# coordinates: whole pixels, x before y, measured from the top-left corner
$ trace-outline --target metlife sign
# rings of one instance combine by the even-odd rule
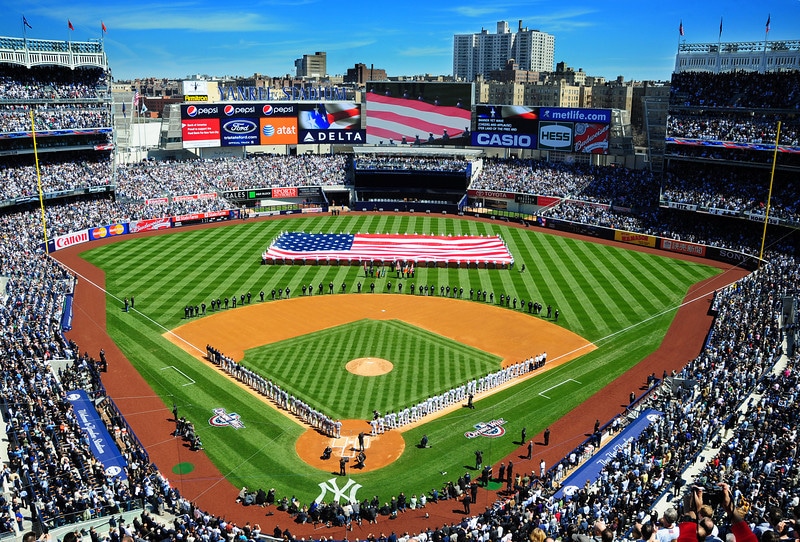
[[[568,108],[541,107],[539,110],[539,120],[544,121],[569,122],[585,122],[607,124],[611,124],[611,110],[603,109]]]
[[[539,150],[552,150],[568,152],[572,152],[573,136],[573,123],[540,122],[539,129]]]

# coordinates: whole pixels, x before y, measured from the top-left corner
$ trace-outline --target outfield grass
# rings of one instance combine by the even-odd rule
[[[276,488],[278,495],[295,495],[307,502],[319,494],[318,483],[329,479],[329,474],[307,466],[294,454],[294,442],[303,429],[293,421],[271,409],[161,337],[161,333],[181,323],[185,304],[197,305],[221,297],[291,287],[295,295],[302,284],[348,284],[348,292],[355,292],[358,279],[364,281],[362,268],[341,266],[261,266],[260,255],[271,239],[286,229],[314,232],[408,232],[463,235],[502,235],[516,259],[516,267],[509,270],[417,268],[416,283],[457,285],[535,301],[560,309],[559,324],[600,346],[597,350],[529,381],[477,402],[477,410],[462,409],[405,433],[406,443],[414,443],[425,433],[436,446],[430,451],[409,446],[397,462],[381,470],[351,476],[363,486],[361,497],[378,493],[384,501],[401,490],[408,494],[425,492],[445,481],[440,472],[459,473],[473,463],[472,451],[482,447],[486,462],[496,462],[513,449],[521,427],[534,435],[638,362],[658,346],[689,286],[718,273],[717,268],[492,223],[427,216],[362,215],[358,216],[318,216],[235,224],[207,230],[186,230],[162,236],[134,239],[89,250],[83,257],[106,270],[109,333],[168,406],[174,401],[196,426],[208,454],[235,485]],[[477,442],[464,436],[476,423],[502,417],[507,421],[505,437]],[[246,429],[213,428],[208,425],[211,409],[221,406],[242,416]],[[329,408],[364,412],[350,396],[335,397],[336,387],[316,384]],[[369,404],[391,404],[397,391],[377,386],[369,394]],[[136,305],[149,319],[122,312],[119,298],[136,296]],[[435,379],[415,379],[416,392],[426,395]],[[384,291],[385,282],[395,277],[375,279],[376,291]],[[557,386],[557,393],[544,397],[538,393]],[[358,357],[355,344],[347,355]],[[197,383],[185,387],[187,377]]]

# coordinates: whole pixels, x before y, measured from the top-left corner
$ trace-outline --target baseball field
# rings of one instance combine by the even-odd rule
[[[476,410],[456,406],[400,430],[375,437],[367,452],[369,470],[348,472],[357,498],[422,493],[474,467],[473,450],[483,449],[485,462],[495,463],[518,449],[522,427],[533,437],[657,350],[691,285],[720,274],[720,269],[681,259],[485,221],[426,216],[359,214],[241,222],[208,229],[188,229],[164,235],[144,236],[89,248],[80,257],[105,271],[106,329],[116,345],[158,397],[140,397],[132,378],[128,397],[121,375],[115,385],[113,360],[109,373],[116,400],[135,429],[171,419],[172,406],[193,423],[204,444],[204,452],[225,479],[236,487],[265,488],[308,502],[325,494],[324,486],[338,470],[338,461],[320,462],[321,445],[329,440],[340,453],[350,453],[357,432],[368,431],[372,411],[396,411],[506,366],[547,351],[546,369],[476,398]],[[414,278],[400,279],[391,271],[380,277],[366,277],[362,267],[330,265],[261,265],[260,254],[274,237],[286,230],[320,233],[419,233],[502,236],[516,261],[510,269],[416,267]],[[203,359],[208,343],[322,412],[345,422],[341,440],[327,439]],[[162,447],[177,447],[178,461],[159,467],[190,487],[200,457],[166,433],[145,439],[152,456]],[[522,301],[532,300],[559,312],[558,320],[501,304],[500,294]],[[232,308],[210,311],[210,300],[249,294],[251,302]],[[352,360],[386,360],[389,364],[375,374],[348,369]],[[496,438],[466,436],[480,424],[496,421],[503,430]],[[302,285],[335,284],[334,294],[302,296]],[[435,285],[436,295],[425,297],[410,294],[410,283]],[[185,318],[185,307],[206,303],[206,316]],[[494,302],[470,299],[469,289],[494,292]],[[220,409],[237,420],[239,427],[213,421]],[[440,285],[465,289],[461,296],[439,296]],[[291,299],[272,299],[271,290],[291,288]],[[424,449],[413,446],[426,434],[433,447]],[[122,299],[135,297],[135,308],[125,313]],[[397,293],[397,281],[405,283],[402,293]],[[365,287],[374,281],[375,294]]]

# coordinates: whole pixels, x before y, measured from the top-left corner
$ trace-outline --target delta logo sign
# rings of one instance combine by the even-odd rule
[[[476,430],[465,432],[465,437],[469,439],[480,437],[497,438],[501,437],[506,433],[503,425],[507,422],[502,418],[487,422],[480,422],[474,426]]]

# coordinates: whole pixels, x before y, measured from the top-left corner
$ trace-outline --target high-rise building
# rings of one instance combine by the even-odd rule
[[[510,60],[514,61],[520,70],[540,72],[549,72],[553,70],[554,60],[554,36],[537,30],[530,30],[523,26],[520,19],[517,32],[511,32],[507,21],[497,22],[497,34],[490,34],[485,28],[476,34],[454,34],[453,73],[455,80],[474,81],[479,75],[489,79],[491,71],[502,70]]]
[[[310,77],[319,78],[327,76],[326,52],[316,52],[312,55],[303,55],[303,57],[295,60],[296,74],[299,77]]]

